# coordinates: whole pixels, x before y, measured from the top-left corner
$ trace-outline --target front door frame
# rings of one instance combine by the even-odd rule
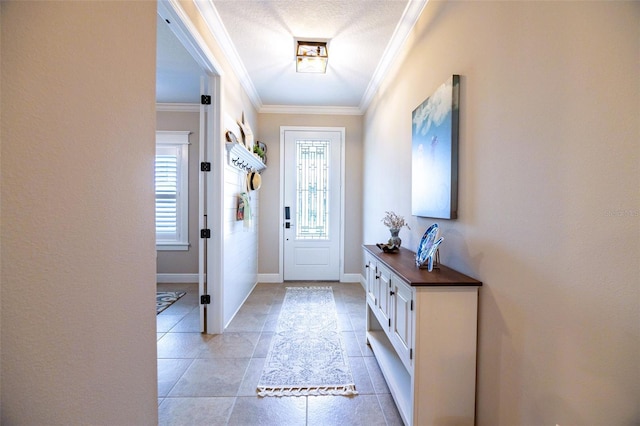
[[[324,131],[339,132],[341,140],[340,145],[340,206],[339,247],[339,272],[340,282],[345,282],[344,269],[344,245],[345,223],[345,170],[346,136],[345,127],[318,127],[296,126],[280,126],[280,180],[279,219],[279,278],[280,282],[284,282],[284,198],[285,184],[284,180],[285,174],[285,131],[301,131],[320,132]]]

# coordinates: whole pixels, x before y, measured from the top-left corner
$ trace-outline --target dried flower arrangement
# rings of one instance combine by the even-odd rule
[[[382,220],[384,225],[391,229],[399,229],[405,226],[410,229],[409,225],[405,221],[404,217],[400,216],[393,212],[386,211],[385,216]]]

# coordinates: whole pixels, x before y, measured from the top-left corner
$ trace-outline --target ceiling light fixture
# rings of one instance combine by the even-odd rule
[[[302,73],[326,73],[328,58],[327,42],[311,41],[303,41],[297,40],[296,57],[296,71]]]

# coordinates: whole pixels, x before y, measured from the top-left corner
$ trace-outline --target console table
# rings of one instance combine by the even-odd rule
[[[475,401],[478,293],[481,282],[441,264],[431,272],[415,267],[415,253],[404,248],[395,253],[385,253],[373,245],[364,245],[367,341],[372,349],[405,424],[420,426],[445,424],[473,425],[475,420]]]

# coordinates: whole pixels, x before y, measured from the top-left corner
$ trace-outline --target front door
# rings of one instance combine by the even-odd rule
[[[341,246],[340,242],[341,224],[341,155],[344,131],[332,129],[322,130],[284,129],[284,215],[283,249],[284,255],[284,267],[283,276],[285,281],[311,280],[336,281],[340,280],[340,266]]]

